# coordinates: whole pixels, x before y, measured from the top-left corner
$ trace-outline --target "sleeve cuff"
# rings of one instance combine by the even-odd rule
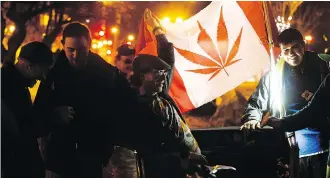
[[[168,43],[168,41],[165,35],[166,34],[158,34],[160,35],[156,35],[156,38],[158,42],[164,42]]]

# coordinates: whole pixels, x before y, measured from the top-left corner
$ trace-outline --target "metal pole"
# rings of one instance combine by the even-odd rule
[[[299,160],[299,148],[297,144],[294,132],[286,132],[286,136],[288,140],[290,148],[290,178],[298,178]],[[266,1],[263,1],[263,7],[265,15],[266,28],[269,42],[270,46],[270,54],[271,70],[277,70],[275,66],[275,60],[273,54],[273,50],[274,44],[272,36],[272,31],[270,21],[268,8],[267,3]],[[281,103],[281,107],[279,111],[280,118],[286,115],[285,109],[283,105],[283,103]],[[271,84],[272,76],[270,79],[270,84],[269,95],[271,92],[271,88],[272,90]],[[282,99],[281,102],[283,102]]]

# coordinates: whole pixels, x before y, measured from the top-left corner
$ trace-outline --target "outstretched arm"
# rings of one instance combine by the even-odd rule
[[[248,101],[245,107],[242,118],[242,122],[244,123],[241,127],[241,129],[253,129],[260,128],[261,123],[260,123],[264,114],[269,110],[269,102],[270,98],[269,93],[269,83],[270,73],[268,73],[260,79],[260,81],[255,91],[251,96]]]
[[[287,116],[281,119],[274,118],[270,118],[269,125],[275,128],[283,129],[285,131],[293,131],[302,129],[308,127],[313,127],[324,128],[324,130],[329,130],[330,125],[330,121],[325,118],[330,117],[330,110],[329,112],[330,106],[330,74],[328,74],[324,81],[321,84],[319,88],[314,95],[312,99],[303,109],[296,113],[292,115]]]

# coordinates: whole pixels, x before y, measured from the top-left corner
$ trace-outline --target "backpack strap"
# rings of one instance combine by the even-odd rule
[[[330,55],[326,54],[318,54],[319,57],[323,60],[329,63],[330,61]]]
[[[318,57],[325,62],[321,62],[320,67],[321,76],[321,80],[322,82],[325,78],[330,72],[330,55],[324,54],[318,54]]]

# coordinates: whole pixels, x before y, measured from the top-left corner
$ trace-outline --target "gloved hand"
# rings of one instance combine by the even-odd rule
[[[270,117],[268,120],[267,125],[268,125],[274,128],[275,129],[280,129],[282,125],[282,121],[284,120],[274,117]]]

